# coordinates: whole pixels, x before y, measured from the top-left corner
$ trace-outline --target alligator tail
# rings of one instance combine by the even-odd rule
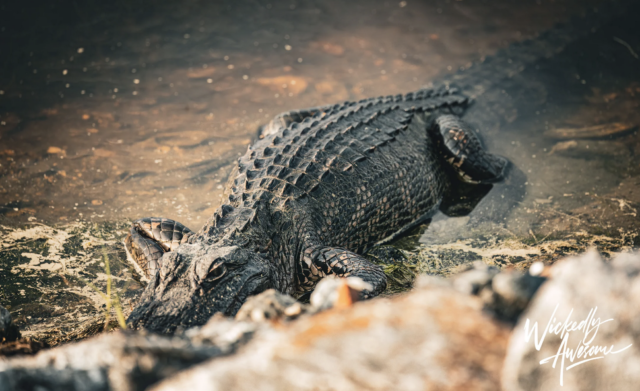
[[[461,92],[473,99],[478,97],[493,86],[520,73],[528,66],[544,58],[549,58],[562,51],[571,43],[594,32],[614,19],[623,14],[633,0],[623,1],[608,0],[595,7],[586,10],[580,15],[574,17],[568,22],[557,25],[535,37],[511,45],[507,48],[499,50],[495,55],[487,57],[474,63],[465,69],[461,69],[455,73],[444,77],[442,81],[435,87],[443,87],[448,89],[451,84]]]

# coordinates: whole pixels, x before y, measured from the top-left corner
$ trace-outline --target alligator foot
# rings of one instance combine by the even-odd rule
[[[445,159],[451,166],[463,182],[475,184],[489,184],[502,180],[508,161],[501,157],[488,153],[483,147],[478,136],[470,126],[459,118],[453,115],[441,115],[435,119],[431,132],[435,135],[440,142]]]
[[[363,257],[350,251],[338,248],[317,246],[307,248],[304,252],[303,256],[301,282],[302,286],[310,287],[314,285],[317,280],[327,275],[333,274],[338,277],[358,277],[366,283],[371,284],[371,289],[364,289],[360,292],[361,298],[365,299],[377,296],[385,290],[387,285],[386,277],[381,267],[372,263]]]
[[[164,253],[175,250],[179,245],[186,242],[194,234],[191,230],[180,223],[170,219],[154,217],[150,217],[137,220],[133,222],[129,234],[125,239],[125,246],[130,259],[144,278],[148,280],[155,275],[156,271],[160,268],[160,261]]]

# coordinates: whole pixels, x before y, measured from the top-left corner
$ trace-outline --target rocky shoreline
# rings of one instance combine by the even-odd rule
[[[412,389],[463,390],[575,390],[632,389],[640,376],[637,364],[640,353],[636,342],[640,336],[638,306],[634,299],[640,286],[640,254],[621,253],[606,262],[594,251],[579,256],[565,259],[548,268],[536,263],[527,273],[510,270],[500,271],[478,261],[450,279],[420,275],[409,293],[355,303],[353,292],[363,288],[358,281],[325,279],[307,304],[302,304],[285,295],[268,291],[247,301],[235,319],[214,316],[206,325],[169,336],[163,336],[128,330],[113,331],[27,356],[0,358],[0,390],[183,390],[363,390]],[[552,318],[562,326],[574,322],[574,330],[565,326],[565,333],[548,332],[538,350],[534,341],[543,336],[545,328]],[[555,365],[539,361],[558,355],[563,346],[570,352]],[[537,335],[526,337],[534,322],[538,324]],[[607,348],[590,356],[588,349],[596,346]],[[11,329],[4,315],[2,332]],[[577,354],[581,342],[587,348],[582,355]],[[593,357],[602,357],[591,362],[577,363]],[[563,345],[563,334],[571,335]]]

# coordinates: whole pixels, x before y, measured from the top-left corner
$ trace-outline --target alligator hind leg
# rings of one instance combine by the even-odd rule
[[[137,220],[133,222],[129,234],[125,239],[125,246],[128,253],[134,263],[146,279],[153,277],[160,266],[160,262],[164,253],[174,250],[181,244],[187,242],[189,238],[193,235],[193,231],[176,221],[164,218],[151,217]]]
[[[500,222],[505,221],[508,215],[515,205],[523,199],[525,192],[526,175],[516,167],[503,158],[489,153],[483,149],[478,137],[471,127],[459,118],[452,115],[444,115],[435,119],[431,132],[440,142],[442,151],[446,160],[451,164],[451,168],[457,173],[460,180],[452,182],[440,206],[440,210],[448,216],[463,216],[475,211],[471,216],[471,222],[476,225],[482,221]]]
[[[301,285],[305,287],[312,287],[320,279],[326,275],[332,274],[342,278],[351,277],[358,277],[372,286],[372,290],[365,290],[361,292],[364,299],[377,296],[385,290],[387,284],[385,275],[382,268],[372,263],[363,257],[350,251],[338,248],[317,246],[308,248],[304,251],[303,256],[302,268],[300,278]]]
[[[501,157],[488,153],[483,147],[479,138],[471,127],[459,118],[453,115],[441,115],[435,119],[431,132],[440,142],[445,159],[451,166],[463,182],[475,184],[481,183],[485,184],[492,183],[502,180],[508,161]]]

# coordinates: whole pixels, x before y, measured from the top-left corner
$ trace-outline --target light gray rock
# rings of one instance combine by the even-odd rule
[[[354,303],[361,300],[361,292],[366,289],[371,289],[371,285],[357,277],[339,278],[328,276],[320,281],[310,296],[310,304],[303,304],[292,297],[272,289],[267,290],[257,295],[248,298],[236,315],[235,320],[240,321],[260,322],[279,321],[291,321],[303,315],[309,315],[336,307],[340,308],[349,307]]]
[[[236,315],[235,319],[239,321],[246,321],[261,322],[278,319],[289,320],[293,319],[308,311],[307,306],[300,303],[290,296],[279,292],[273,289],[269,289],[257,295],[250,297],[242,306]]]
[[[231,353],[239,346],[248,341],[255,330],[256,325],[216,317],[202,327],[189,330],[186,335],[171,337],[128,331],[119,331],[94,337],[78,343],[73,343],[41,352],[34,356],[9,359],[0,359],[0,391],[39,390],[83,391],[108,390],[128,391],[143,390],[157,381],[211,358]]]
[[[496,274],[493,278],[490,286],[484,288],[480,291],[479,295],[485,304],[485,309],[492,311],[497,317],[504,321],[515,323],[527,307],[538,290],[546,280],[546,277],[533,276],[527,273],[522,273],[515,271],[507,271]]]
[[[472,264],[470,269],[454,276],[452,280],[453,287],[460,292],[472,295],[478,295],[482,289],[491,285],[493,279],[500,271],[495,267],[486,265],[483,261],[477,261]]]
[[[509,333],[508,329],[482,313],[482,304],[478,298],[459,293],[445,284],[426,282],[408,294],[391,298],[359,302],[348,308],[332,309],[273,328],[263,328],[257,331],[252,341],[240,349],[236,355],[210,361],[183,372],[154,386],[154,390],[186,390],[193,391],[216,390],[423,390],[498,390],[499,378]]]
[[[514,330],[504,368],[502,384],[505,391],[560,390],[564,391],[613,390],[636,390],[640,382],[640,254],[620,254],[610,262],[604,262],[596,251],[561,261],[550,269],[549,281],[543,285],[528,308],[522,315]],[[588,324],[590,331],[586,333],[584,329],[571,331],[565,334],[547,333],[538,350],[534,344],[535,334],[527,341],[526,326],[532,327],[537,322],[537,335],[541,337],[552,318],[552,329],[560,322],[578,326]],[[630,345],[627,349],[618,353],[605,355],[601,353],[590,356],[581,355],[572,360],[561,353],[571,350],[579,351],[580,346],[600,346],[613,351],[618,351]],[[603,357],[571,367],[579,362],[595,357]],[[553,368],[553,357],[559,354],[558,360]],[[540,364],[541,360],[552,358],[549,362]],[[567,338],[565,351],[563,347],[563,338]],[[609,320],[597,328],[593,325]]]
[[[534,276],[528,273],[523,273],[515,271],[500,271],[477,260],[470,269],[457,275],[452,278],[452,286],[457,290],[463,293],[479,296],[484,304],[485,310],[489,311],[501,320],[511,323],[515,323],[520,315],[525,309],[541,285],[546,281],[545,277]]]
[[[349,306],[354,303],[361,300],[361,292],[365,290],[371,290],[372,286],[358,277],[340,278],[330,276],[322,279],[317,285],[310,297],[310,303],[313,311],[320,311],[343,306]]]

